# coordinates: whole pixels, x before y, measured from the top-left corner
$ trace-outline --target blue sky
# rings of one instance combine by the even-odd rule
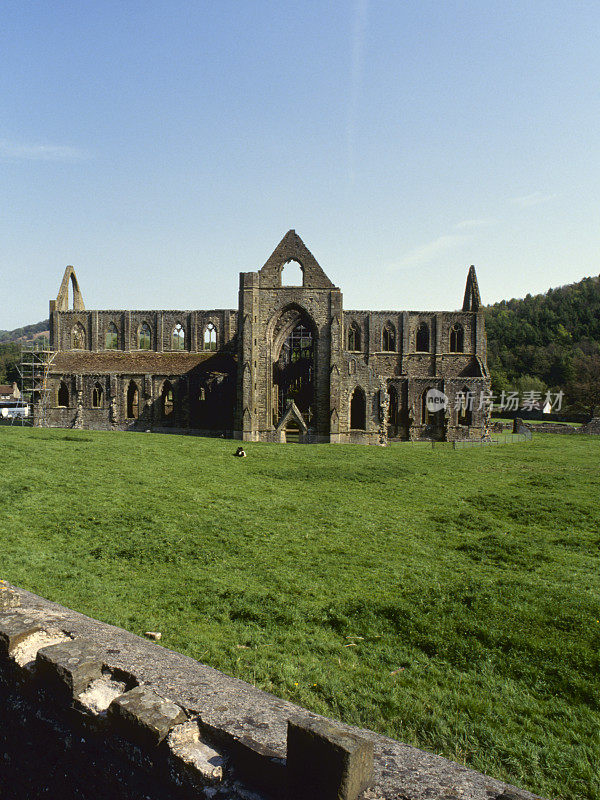
[[[593,2],[483,0],[299,2],[55,1],[7,0],[0,15],[0,271],[2,278],[0,329],[43,319],[67,264],[75,265],[87,308],[205,308],[237,306],[238,272],[259,269],[287,230],[295,227],[331,279],[343,289],[345,308],[450,309],[460,306],[468,265],[476,264],[484,302],[533,293],[599,273],[600,187],[600,4]]]

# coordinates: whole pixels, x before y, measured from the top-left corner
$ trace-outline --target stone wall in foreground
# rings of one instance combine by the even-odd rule
[[[521,800],[535,800],[535,796],[441,758],[368,731],[326,719],[123,630],[99,622],[24,591],[0,583],[0,796],[5,800],[51,797],[63,800],[154,800],[204,798],[236,800]]]

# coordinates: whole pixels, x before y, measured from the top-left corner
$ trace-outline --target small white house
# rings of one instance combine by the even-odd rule
[[[19,400],[21,396],[20,389],[19,391],[18,387],[15,381],[12,385],[8,384],[2,385],[0,383],[0,401],[12,401]]]

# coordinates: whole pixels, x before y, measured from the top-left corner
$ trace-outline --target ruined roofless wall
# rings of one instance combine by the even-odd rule
[[[51,350],[56,351],[47,383],[49,406],[35,416],[51,426],[117,430],[163,429],[215,433],[251,441],[287,441],[297,436],[304,442],[351,442],[384,444],[387,439],[480,440],[488,420],[483,406],[470,413],[455,403],[452,411],[436,415],[425,406],[427,393],[434,388],[455,400],[458,395],[477,395],[489,386],[484,319],[474,266],[469,269],[462,311],[344,311],[341,290],[333,284],[296,232],[290,229],[258,272],[241,272],[238,311],[86,311],[73,267],[66,268],[57,299],[50,301]],[[223,355],[223,363],[200,364],[206,352]],[[71,281],[74,307],[69,311],[68,292]],[[183,364],[183,355],[198,361]]]
[[[120,629],[96,621],[27,592],[0,584],[0,750],[0,784],[3,800],[22,800],[43,795],[69,800],[155,800],[205,798],[236,800],[430,800],[457,798],[468,800],[535,800],[536,796],[436,756],[368,731],[331,721]]]

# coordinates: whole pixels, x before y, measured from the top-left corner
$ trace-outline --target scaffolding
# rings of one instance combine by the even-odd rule
[[[46,427],[48,422],[49,393],[48,384],[48,374],[56,353],[50,349],[46,337],[29,342],[23,343],[19,370],[21,381],[21,424]]]

